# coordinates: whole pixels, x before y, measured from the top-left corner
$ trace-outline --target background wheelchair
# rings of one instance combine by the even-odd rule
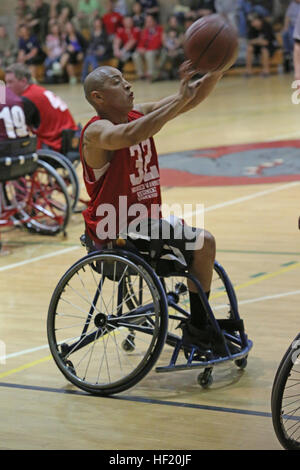
[[[280,363],[273,382],[271,402],[272,416],[273,426],[278,439],[283,447],[287,450],[300,450],[300,332],[289,347],[283,357]]]
[[[247,366],[247,357],[252,345],[245,332],[243,322],[239,315],[237,299],[230,280],[222,266],[216,261],[210,303],[207,299],[200,284],[171,252],[164,251],[162,255],[137,252],[126,240],[117,240],[117,246],[99,251],[91,251],[69,268],[59,281],[53,293],[48,311],[47,330],[49,346],[54,360],[60,370],[71,383],[88,393],[105,396],[119,393],[132,387],[144,378],[157,363],[156,372],[161,373],[199,368],[204,370],[198,376],[199,385],[207,388],[212,382],[212,371],[214,366],[231,360],[242,370]],[[209,320],[223,346],[223,354],[217,354],[213,350],[201,350],[193,345],[183,347],[180,328],[189,317],[189,295],[186,282],[189,277],[198,288],[199,295],[206,309]],[[86,240],[84,235],[81,242],[86,246]]]
[[[0,156],[0,226],[22,226],[33,232],[45,235],[55,235],[61,232],[65,232],[70,216],[70,203],[66,187],[63,180],[51,165],[39,159],[36,149],[36,139],[31,137],[9,141],[1,142],[0,154],[5,156]]]
[[[80,199],[80,184],[77,172],[77,168],[80,162],[79,142],[82,126],[78,123],[78,130],[76,131],[69,129],[62,130],[62,144],[61,153],[50,149],[40,149],[36,151],[40,160],[44,161],[53,167],[59,174],[62,178],[66,186],[71,205],[71,209],[73,213],[81,213],[87,201]],[[78,205],[79,201],[82,205]]]

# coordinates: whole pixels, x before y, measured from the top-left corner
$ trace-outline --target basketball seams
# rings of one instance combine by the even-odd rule
[[[223,24],[217,32],[209,42],[206,47],[201,53],[199,57],[195,63],[192,65],[196,65],[194,66],[197,67],[204,54],[207,52],[211,45],[216,39],[223,29],[225,28],[226,24]]]

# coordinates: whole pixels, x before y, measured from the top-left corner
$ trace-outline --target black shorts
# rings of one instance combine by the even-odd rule
[[[172,261],[178,266],[179,264],[181,268],[190,268],[194,257],[194,251],[202,248],[204,240],[204,230],[200,228],[189,227],[183,220],[176,217],[172,217],[169,219],[144,219],[143,223],[139,223],[133,227],[129,225],[127,231],[119,234],[119,237],[129,241],[141,254],[150,254],[151,257],[159,255],[160,259]],[[106,248],[113,248],[114,242],[106,242],[99,240],[99,243],[90,241],[90,249],[100,250]],[[160,253],[150,253],[155,249]]]
[[[135,231],[131,231],[130,225],[128,228],[127,237],[141,253],[145,252],[151,255],[151,251],[158,249],[162,259],[171,259],[175,257],[181,262],[182,266],[190,267],[193,261],[194,251],[202,248],[204,239],[204,230],[202,229],[188,226],[183,220],[176,217],[172,217],[169,219],[148,219],[142,224],[138,224]]]

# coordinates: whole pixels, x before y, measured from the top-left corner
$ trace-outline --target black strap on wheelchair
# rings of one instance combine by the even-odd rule
[[[233,332],[235,331],[244,332],[244,323],[242,319],[237,320],[229,319],[223,319],[221,320],[217,320],[220,328],[222,330],[224,330],[228,332]]]

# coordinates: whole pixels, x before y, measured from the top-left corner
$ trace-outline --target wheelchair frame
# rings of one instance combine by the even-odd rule
[[[0,180],[0,227],[9,226],[24,226],[30,231],[45,235],[55,235],[61,231],[65,232],[70,216],[70,204],[66,187],[62,179],[52,166],[43,161],[39,160],[37,153],[14,157],[0,157],[0,164],[6,169]],[[53,196],[53,191],[59,194],[61,201]]]
[[[216,261],[214,269],[222,285],[221,296],[226,295],[229,302],[229,318],[217,320],[202,288],[197,279],[185,270],[176,270],[165,275],[155,272],[148,259],[122,248],[114,248],[91,252],[71,266],[63,276],[54,290],[48,311],[47,328],[49,346],[54,360],[60,370],[69,381],[86,392],[98,395],[111,395],[129,389],[145,377],[159,359],[165,344],[172,347],[173,351],[167,365],[155,367],[156,372],[160,373],[199,368],[204,370],[198,377],[198,383],[206,389],[212,382],[212,373],[214,366],[232,360],[241,369],[246,368],[248,355],[252,345],[244,330],[243,322],[239,316],[237,299],[231,282],[223,267]],[[190,312],[180,305],[180,298],[188,293],[184,283],[178,283],[170,290],[166,285],[169,280],[178,277],[192,280],[195,284],[211,325],[224,343],[224,354],[215,354],[213,350],[201,350],[192,344],[188,347],[182,343],[182,338],[170,330],[168,326],[169,321],[176,321],[180,324],[189,318]],[[104,303],[106,278],[112,284],[113,294],[109,293]],[[116,366],[109,372],[109,360],[115,361]],[[111,313],[104,313],[104,306],[107,311],[107,303],[112,308]],[[186,361],[180,362],[179,357],[183,350]],[[84,284],[83,276],[90,276],[91,280]],[[143,298],[147,299],[148,290],[151,298],[144,304]],[[175,315],[168,312],[169,307],[175,309]],[[90,292],[87,292],[91,284],[95,284]],[[98,282],[95,278],[96,272],[100,277]],[[228,345],[235,345],[235,352]],[[79,322],[83,317],[83,324],[79,327]],[[65,339],[66,331],[71,338]],[[88,378],[90,367],[92,378]],[[101,354],[95,351],[101,347]],[[86,302],[90,305],[87,311]],[[83,355],[78,357],[81,350]],[[96,286],[96,293],[92,293]]]

